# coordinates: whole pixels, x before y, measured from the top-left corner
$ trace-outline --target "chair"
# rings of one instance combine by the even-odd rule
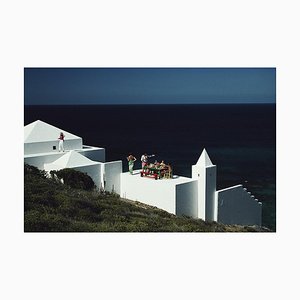
[[[172,169],[170,165],[166,166],[169,168],[164,172],[164,178],[167,179],[173,178],[172,177]]]

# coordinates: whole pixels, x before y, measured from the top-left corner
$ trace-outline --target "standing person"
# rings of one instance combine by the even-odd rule
[[[133,175],[133,171],[134,163],[136,160],[136,158],[130,153],[128,157],[127,157],[129,169],[130,174]]]
[[[142,168],[143,170],[144,168],[148,163],[148,158],[156,156],[154,154],[150,155],[147,155],[147,153],[145,153],[141,156]]]
[[[65,135],[64,136],[63,132],[61,132],[59,138],[58,137],[59,141],[59,152],[62,151],[64,152],[64,144],[63,146]]]

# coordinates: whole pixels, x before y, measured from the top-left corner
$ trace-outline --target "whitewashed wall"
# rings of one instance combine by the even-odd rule
[[[215,165],[206,166],[192,165],[192,178],[198,180],[198,215],[197,217],[202,219],[206,221],[212,221],[214,217],[214,206],[216,187],[216,174],[217,170]]]
[[[84,166],[74,167],[72,169],[85,173],[91,177],[98,189],[102,188],[101,187],[101,169],[103,168],[100,162],[96,164],[88,165]],[[45,171],[49,172],[52,170],[58,170],[62,169],[58,167],[56,169],[53,165],[51,166],[46,166]]]
[[[132,200],[142,202],[146,204],[160,208],[174,214],[176,213],[175,202],[175,191],[174,184],[172,184],[172,180],[156,180],[149,178],[142,178],[137,172],[136,175],[131,175],[128,173],[121,173],[121,197]]]
[[[216,199],[217,209],[215,210],[216,214],[216,221],[225,224],[255,225],[261,226],[262,208],[262,204],[255,199],[242,185],[238,185],[229,188],[217,191],[216,195]]]
[[[36,167],[40,169],[44,169],[44,164],[51,163],[53,162],[66,153],[67,152],[62,152],[54,151],[51,153],[29,154],[25,155],[24,160],[24,162],[28,164]],[[77,150],[79,151],[77,152],[92,160],[98,162],[105,162],[105,149],[101,148],[92,148],[90,149]]]
[[[54,152],[52,153],[58,152],[59,147],[58,149],[59,139],[51,141],[43,142],[28,143],[24,143],[24,154],[26,155],[30,154],[45,153]],[[77,138],[79,139],[73,139],[65,140],[64,143],[64,149],[67,150],[72,150],[81,149],[82,147],[82,138]],[[56,149],[54,150],[53,148],[55,145]]]
[[[83,149],[78,151],[78,153],[79,153],[90,159],[94,161],[101,162],[105,162],[105,150],[106,149],[102,148],[87,146],[83,146]]]
[[[114,162],[109,162],[103,163],[104,167],[104,171],[103,174],[104,178],[103,179],[105,183],[105,190],[110,192],[114,192],[118,194],[121,194],[121,178],[120,178],[122,171],[122,161],[112,161]]]
[[[42,170],[44,169],[44,164],[47,163],[52,163],[66,153],[62,153],[56,152],[58,153],[48,154],[36,155],[24,157],[24,163],[34,166]]]
[[[208,166],[210,167],[206,167],[206,197],[205,202],[205,221],[213,221],[214,219],[214,207],[215,203],[216,183],[216,166]]]
[[[180,184],[176,185],[176,215],[184,215],[196,218],[198,217],[198,183],[196,180],[194,181]]]
[[[93,180],[98,189],[100,189],[101,185],[101,167],[102,167],[100,163],[98,164],[94,164],[94,165],[71,168],[78,171],[85,173],[90,176]]]

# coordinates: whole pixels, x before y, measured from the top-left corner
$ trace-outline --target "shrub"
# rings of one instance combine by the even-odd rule
[[[62,179],[64,183],[72,188],[87,190],[91,190],[95,188],[95,184],[91,177],[86,174],[76,170],[68,168],[56,171],[49,171],[53,179],[56,175],[59,180]]]
[[[31,175],[42,178],[45,177],[46,177],[46,171],[42,170],[39,170],[37,167],[26,164],[24,164],[24,176],[29,175]]]

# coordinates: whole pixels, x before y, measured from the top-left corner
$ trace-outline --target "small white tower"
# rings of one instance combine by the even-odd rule
[[[192,178],[198,180],[198,217],[206,221],[215,221],[215,204],[216,182],[216,165],[213,165],[205,149],[203,149],[202,153],[199,158],[196,164],[192,166]]]

